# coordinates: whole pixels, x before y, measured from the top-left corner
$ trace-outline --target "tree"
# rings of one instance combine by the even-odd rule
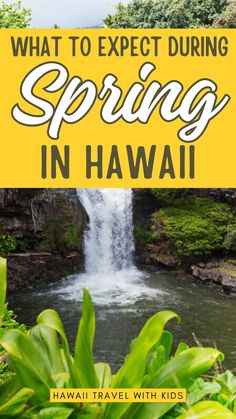
[[[214,26],[224,28],[236,28],[236,0],[231,0],[229,4],[225,10],[216,20]]]
[[[229,0],[145,0],[132,0],[127,6],[120,3],[117,4],[116,8],[116,12],[114,15],[110,15],[103,21],[107,27],[117,28],[121,27],[126,28],[182,28],[206,26],[210,26],[218,19],[220,14],[226,9]]]
[[[0,28],[24,28],[28,27],[31,20],[31,12],[30,10],[23,7],[21,1],[13,2],[15,3],[8,4],[4,1],[3,0],[0,4]]]

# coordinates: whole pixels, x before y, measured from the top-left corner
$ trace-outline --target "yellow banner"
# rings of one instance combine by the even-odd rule
[[[236,72],[236,31],[219,29],[177,30],[110,30],[106,29],[86,30],[1,30],[0,127],[1,140],[0,187],[187,187],[236,187],[235,154],[235,131],[234,126],[236,106],[235,76]]]
[[[179,389],[116,389],[89,389],[50,389],[50,402],[56,402],[54,403],[63,402],[80,403],[93,402],[91,403],[112,402],[132,403],[135,402],[163,402],[167,403],[186,402],[186,389],[179,388]]]

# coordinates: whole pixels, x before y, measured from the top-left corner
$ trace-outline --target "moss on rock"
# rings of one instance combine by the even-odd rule
[[[43,251],[52,252],[63,254],[66,254],[72,251],[76,251],[80,252],[82,250],[83,232],[83,227],[78,219],[78,213],[79,209],[63,194],[58,194],[54,199],[54,201],[50,208],[47,216],[42,240],[39,246],[39,250]]]

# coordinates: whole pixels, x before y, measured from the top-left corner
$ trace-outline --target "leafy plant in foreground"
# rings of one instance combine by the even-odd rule
[[[21,330],[22,332],[26,332],[26,328],[25,325],[17,323],[15,319],[15,316],[13,312],[7,308],[7,304],[4,301],[6,290],[6,281],[0,281],[0,288],[1,286],[0,295],[0,338],[6,330],[15,329]],[[7,357],[5,350],[0,346],[0,384],[10,377],[15,374],[9,369],[6,361]],[[6,264],[4,259],[0,258],[0,278],[5,276],[6,268]]]
[[[95,405],[87,404],[73,404],[59,403],[51,405],[49,401],[49,388],[146,388],[168,388],[185,387],[189,390],[196,379],[209,370],[218,358],[222,358],[222,354],[214,348],[189,348],[186,344],[182,343],[178,346],[177,351],[171,355],[173,339],[171,334],[163,329],[169,320],[179,317],[171,311],[164,311],[156,314],[147,321],[137,338],[132,344],[130,352],[122,366],[116,374],[112,376],[110,366],[105,363],[93,363],[93,344],[95,329],[95,320],[94,309],[89,292],[84,290],[83,311],[79,326],[75,344],[74,356],[71,355],[66,335],[61,320],[56,311],[52,310],[43,311],[38,317],[36,325],[25,334],[21,330],[14,329],[5,331],[0,339],[0,343],[8,353],[9,361],[16,375],[0,386],[0,417],[6,418],[19,417],[23,419],[30,418],[55,418],[59,419],[87,417],[89,419],[101,418],[105,419],[154,419],[164,417],[169,418],[176,403],[103,403]],[[192,406],[182,405],[179,419],[196,418],[216,417],[230,419],[235,418],[232,412],[216,401],[205,401]],[[0,285],[1,289],[0,306],[1,313],[3,308],[6,286],[5,264],[1,261]]]

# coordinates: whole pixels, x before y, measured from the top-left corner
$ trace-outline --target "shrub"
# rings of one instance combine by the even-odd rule
[[[212,25],[213,23],[225,9],[228,4],[228,0],[152,0],[132,0],[126,5],[119,3],[116,5],[116,13],[107,17],[104,21],[105,25],[109,27],[116,28],[122,27],[123,28],[182,28],[208,26]]]
[[[166,206],[172,204],[173,204],[173,200],[174,200],[181,195],[182,191],[181,189],[177,188],[166,188],[160,189],[153,188],[151,191],[153,195],[162,205]]]
[[[26,326],[22,324],[20,324],[16,321],[16,317],[12,311],[8,309],[7,304],[4,305],[3,312],[2,325],[0,328],[0,337],[8,330],[17,329],[25,333],[26,331]],[[6,354],[5,350],[0,346],[0,385],[7,380],[13,376],[15,375],[7,363],[6,360],[5,354]]]
[[[227,227],[235,218],[230,207],[227,204],[215,201],[211,198],[195,197],[194,196],[183,198],[175,201],[173,205],[162,209],[153,215],[153,223],[152,227],[153,231],[161,229],[165,235],[176,247],[178,253],[183,256],[200,255],[208,254],[219,249],[223,249],[224,245],[224,239],[227,231]]]
[[[236,252],[236,224],[230,224],[227,229],[227,233],[224,242],[224,248],[228,250],[232,250],[232,251]]]
[[[23,332],[27,331],[26,330],[25,326],[20,324],[16,322],[14,313],[7,308],[7,304],[5,304],[6,284],[6,263],[4,259],[0,258],[0,339],[7,330],[17,329]],[[12,377],[13,373],[9,368],[6,362],[5,351],[0,344],[0,385],[9,378]]]
[[[134,235],[135,239],[138,244],[138,245],[143,246],[147,245],[148,243],[152,243],[153,241],[153,237],[152,233],[147,227],[139,225],[135,225],[134,230]]]
[[[0,254],[4,255],[5,254],[15,251],[17,242],[15,238],[9,235],[1,234],[0,235]]]
[[[28,250],[33,248],[36,243],[36,239],[34,238],[21,238],[23,239],[18,239],[16,243],[16,248],[14,249],[18,252],[26,252]]]

